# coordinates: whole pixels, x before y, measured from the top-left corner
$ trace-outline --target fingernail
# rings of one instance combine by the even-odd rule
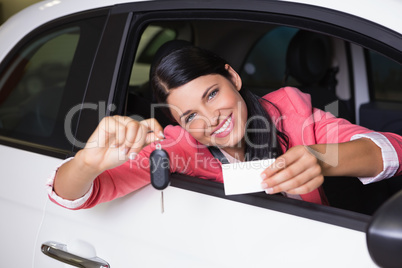
[[[261,186],[263,189],[268,188],[268,184],[264,182],[263,183],[262,181]]]
[[[268,194],[272,194],[273,192],[273,188],[267,188],[266,190],[265,188],[265,192]]]
[[[263,180],[264,179],[267,177],[265,173],[261,173],[260,176]]]
[[[122,147],[121,149],[120,147],[120,152],[124,154],[125,155],[128,153],[129,149],[129,148]]]
[[[158,134],[161,138],[165,139],[165,137],[162,131],[161,130]]]
[[[136,158],[137,154],[138,153],[133,152],[131,154],[130,152],[129,158],[130,160],[134,160]]]

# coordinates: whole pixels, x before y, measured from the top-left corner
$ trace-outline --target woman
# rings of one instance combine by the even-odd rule
[[[319,110],[312,108],[309,96],[294,88],[286,87],[269,94],[260,99],[243,88],[241,79],[234,69],[223,59],[209,52],[193,46],[181,44],[177,47],[163,49],[152,69],[151,82],[158,103],[167,105],[167,113],[180,126],[167,126],[164,130],[154,118],[138,122],[127,117],[117,116],[104,118],[88,141],[86,147],[78,152],[75,157],[66,161],[48,183],[50,199],[70,209],[89,208],[99,203],[111,200],[143,187],[150,183],[149,166],[149,155],[155,148],[155,140],[168,152],[171,162],[171,171],[223,182],[220,163],[209,153],[208,146],[218,147],[230,162],[243,161],[276,157],[275,163],[261,174],[262,186],[268,194],[282,193],[290,197],[326,205],[326,199],[321,187],[324,176],[349,176],[360,177],[363,183],[373,182],[401,173],[401,166],[399,161],[401,137],[390,133],[381,134],[350,123]]]

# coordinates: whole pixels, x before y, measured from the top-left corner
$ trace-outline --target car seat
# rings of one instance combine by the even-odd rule
[[[336,116],[341,117],[353,122],[353,109],[348,101],[340,100],[336,94],[336,87],[337,83],[336,76],[339,67],[332,66],[333,50],[330,39],[326,36],[317,33],[301,30],[298,31],[290,41],[287,51],[286,60],[286,66],[285,81],[291,76],[300,83],[299,89],[311,95],[312,103],[313,107],[328,111]],[[329,105],[334,103],[338,105]]]
[[[353,115],[351,107],[347,101],[339,100],[336,94],[336,74],[339,68],[331,66],[333,54],[331,43],[328,37],[317,33],[301,30],[292,38],[289,44],[287,52],[286,65],[286,77],[291,76],[298,81],[301,85],[299,89],[311,95],[312,103],[313,107],[328,111],[339,117],[352,121]],[[331,206],[371,215],[390,195],[384,182],[380,182],[367,185],[363,185],[357,178],[349,177],[326,177],[323,186],[328,199]],[[330,106],[327,105],[337,101],[338,105]],[[335,110],[327,109],[335,107]]]

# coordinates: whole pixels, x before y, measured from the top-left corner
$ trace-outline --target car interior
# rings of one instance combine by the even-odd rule
[[[244,86],[258,95],[262,96],[283,86],[294,86],[311,95],[313,106],[348,120],[352,123],[356,122],[354,109],[352,87],[350,81],[350,70],[348,50],[349,43],[338,38],[300,29],[273,24],[233,21],[194,20],[196,21],[170,21],[154,22],[145,29],[138,47],[130,81],[126,114],[138,119],[150,117],[151,105],[154,101],[149,84],[149,71],[153,56],[159,47],[165,42],[176,39],[189,41],[196,45],[214,52],[226,59],[242,77]],[[364,186],[357,178],[343,177],[327,177],[323,186],[331,206],[370,215],[386,200],[402,187],[397,178]],[[161,111],[156,110],[154,116],[162,125],[173,124]]]

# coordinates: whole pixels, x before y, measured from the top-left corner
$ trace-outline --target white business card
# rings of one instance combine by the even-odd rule
[[[260,174],[273,163],[276,159],[267,159],[263,160],[252,161],[224,164],[222,166],[224,185],[225,194],[228,195],[241,194],[259,192],[264,191],[261,186],[262,179]]]

